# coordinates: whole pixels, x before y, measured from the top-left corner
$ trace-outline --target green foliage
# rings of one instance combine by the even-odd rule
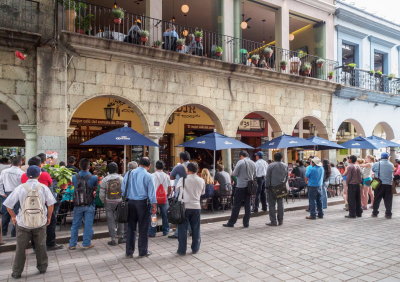
[[[140,38],[141,37],[147,37],[145,38],[149,37],[149,32],[146,30],[143,30],[139,31]]]
[[[332,72],[331,70],[328,74],[328,76],[333,76],[334,74],[333,70]]]
[[[303,71],[307,71],[311,70],[312,67],[310,63],[307,62],[303,64],[302,69]]]
[[[49,173],[51,177],[57,181],[57,186],[60,187],[65,184],[67,184],[71,182],[72,181],[72,177],[75,172],[72,170],[63,166],[61,167],[58,165],[50,166],[52,165],[48,165],[44,166],[44,168]]]
[[[325,63],[325,60],[320,58],[316,60],[316,64],[319,65],[321,65]]]
[[[288,62],[284,60],[280,61],[280,66],[287,66]]]
[[[194,32],[194,36],[198,38],[200,37],[201,39],[203,36],[203,31],[201,30],[197,30]]]
[[[300,49],[297,53],[297,56],[300,58],[302,58],[306,56],[307,54],[305,51],[301,50]]]
[[[273,53],[273,49],[269,47],[267,47],[263,49],[263,53],[266,54],[272,54]]]
[[[354,63],[351,63],[346,65],[348,66],[346,67],[355,68],[358,66]]]
[[[92,166],[94,170],[94,174],[98,176],[103,177],[107,175],[107,162],[106,162],[101,159],[99,159],[92,163]]]
[[[255,54],[251,56],[251,60],[257,60],[257,62],[260,58],[261,57],[257,54]]]
[[[374,75],[375,73],[375,71],[374,70],[370,70],[369,73],[370,75]]]
[[[383,73],[381,71],[377,71],[374,73],[378,76],[382,76]]]
[[[94,19],[95,18],[93,14],[87,14],[89,15],[78,17],[76,17],[75,21],[77,29],[81,29],[85,31],[86,32],[90,31],[92,27],[92,23]]]
[[[221,46],[217,46],[215,49],[215,52],[218,53],[222,53],[223,52],[223,48]]]
[[[181,46],[185,45],[185,39],[183,38],[179,38],[176,40],[176,44],[179,46]]]
[[[161,46],[163,42],[159,40],[157,40],[153,42],[153,46],[157,46],[157,47]]]
[[[388,79],[391,80],[394,78],[395,78],[395,74],[392,73],[388,75]]]
[[[112,9],[112,13],[114,17],[114,18],[119,19],[123,19],[125,14],[125,12],[122,8],[118,7],[119,8],[114,8]]]
[[[74,10],[78,13],[81,10],[85,10],[87,8],[87,4],[73,0],[60,0],[60,1],[63,5],[66,10]]]

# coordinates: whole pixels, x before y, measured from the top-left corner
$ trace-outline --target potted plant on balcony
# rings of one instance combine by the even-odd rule
[[[196,43],[197,42],[201,42],[201,41],[203,37],[203,31],[201,30],[196,30],[194,33]]]
[[[180,51],[184,49],[185,42],[185,39],[183,38],[178,38],[176,41],[176,48],[179,52]]]
[[[380,78],[382,77],[382,72],[380,71],[376,71],[375,73],[375,77]]]
[[[355,63],[352,63],[348,64],[344,66],[343,67],[343,71],[348,72],[350,72],[354,70],[357,66]]]
[[[303,74],[308,76],[309,74],[310,76],[311,72],[312,67],[310,63],[306,62],[302,67]]]
[[[334,72],[332,71],[331,70],[328,74],[328,79],[331,80],[333,78]]]
[[[257,66],[258,64],[258,60],[259,62],[260,56],[257,54],[255,54],[251,56],[251,62],[255,65]]]
[[[306,56],[307,54],[305,51],[301,50],[300,50],[296,53],[299,53],[297,55],[299,59],[300,57],[300,59]]]
[[[94,19],[94,15],[93,14],[89,14],[83,17],[77,17],[76,20],[76,29],[77,33],[84,34],[89,34],[92,29],[92,23]]]
[[[286,62],[288,61],[283,60],[281,61],[280,62],[280,67],[282,71],[285,71],[288,63]]]
[[[217,46],[215,49],[215,56],[217,57],[221,57],[223,52],[223,48],[221,46]]]
[[[374,76],[375,72],[374,70],[370,70],[369,72],[370,76]]]
[[[160,48],[160,46],[164,43],[162,41],[158,40],[157,40],[153,42],[153,47],[156,48]]]
[[[395,78],[395,74],[392,73],[388,75],[388,80],[391,80]]]
[[[316,64],[318,68],[322,68],[325,61],[326,60],[324,60],[320,58],[316,60]]]
[[[114,20],[113,20],[115,24],[121,24],[122,22],[123,17],[124,19],[125,12],[122,8],[118,7],[112,9],[112,13],[114,18]]]
[[[75,32],[76,20],[77,13],[81,10],[86,9],[87,7],[86,3],[77,2],[73,0],[69,0],[67,1],[63,1],[64,8],[65,12],[66,30],[70,32]]]
[[[149,36],[149,32],[146,30],[141,30],[140,32],[139,30],[140,39],[142,43],[146,43],[148,40]]]
[[[267,47],[263,49],[263,53],[266,57],[267,58],[271,58],[273,54],[273,49],[269,47]]]

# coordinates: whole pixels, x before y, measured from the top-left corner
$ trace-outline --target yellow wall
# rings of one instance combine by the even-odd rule
[[[313,55],[315,55],[315,43],[314,32],[313,28],[310,28],[295,34],[294,40],[290,42],[290,50],[296,51],[296,50],[305,46],[308,46],[308,54]]]
[[[73,116],[75,118],[88,118],[101,119],[105,119],[104,107],[111,101],[115,100],[113,99],[99,97],[86,102],[79,107],[76,111]],[[134,112],[124,112],[123,110],[129,109],[127,104],[120,107],[120,115],[119,117],[116,111],[114,115],[114,120],[127,120],[131,121],[131,127],[135,130],[142,134],[144,133],[144,129],[140,119],[138,115]]]

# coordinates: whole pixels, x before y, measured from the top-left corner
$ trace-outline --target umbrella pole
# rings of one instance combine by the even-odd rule
[[[214,176],[215,178],[216,168],[215,164],[216,158],[216,152],[214,149],[213,154],[213,164]]]
[[[123,168],[123,172],[125,175],[126,171],[126,165],[127,167],[126,160],[126,145],[124,145],[124,153]]]

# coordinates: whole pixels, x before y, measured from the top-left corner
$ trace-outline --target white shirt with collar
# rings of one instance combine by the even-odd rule
[[[256,168],[256,177],[265,177],[267,174],[268,164],[265,160],[260,158],[255,162]]]
[[[13,209],[17,202],[20,202],[21,208],[20,206],[19,212],[16,218],[17,220],[17,225],[21,227],[31,229],[24,225],[23,217],[22,212],[22,206],[25,200],[27,195],[27,191],[25,189],[23,183],[14,189],[14,190],[6,199],[3,203],[3,205],[10,209]],[[46,225],[47,221],[47,207],[45,206],[50,206],[55,205],[56,201],[49,188],[44,185],[39,183],[37,179],[30,179],[25,183],[33,189],[40,189],[39,194],[40,200],[44,211],[43,224],[42,226]]]
[[[0,194],[4,195],[6,191],[7,193],[11,193],[15,188],[21,184],[21,177],[24,173],[19,167],[15,166],[11,166],[11,167],[4,169],[0,174]]]

